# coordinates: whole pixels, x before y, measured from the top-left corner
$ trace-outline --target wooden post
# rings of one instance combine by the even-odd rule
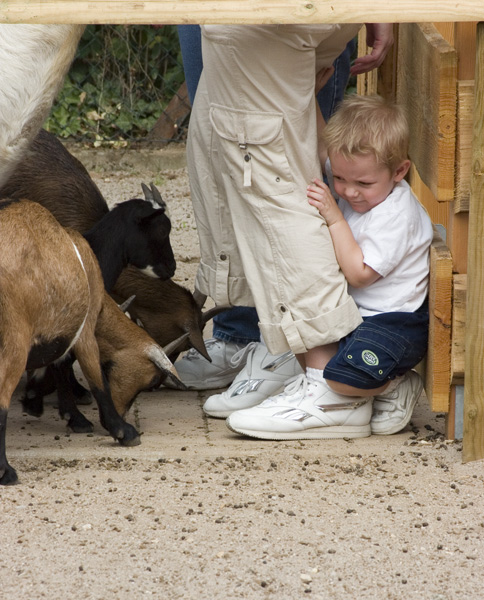
[[[484,288],[484,22],[480,22],[477,27],[476,44],[475,99],[473,122],[472,164],[469,213],[467,299],[465,363],[464,410],[463,446],[463,461],[466,462],[484,458]]]

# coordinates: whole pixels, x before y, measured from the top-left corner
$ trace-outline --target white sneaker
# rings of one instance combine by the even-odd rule
[[[221,388],[230,385],[236,375],[243,367],[245,363],[241,361],[236,362],[232,362],[233,357],[241,351],[245,350],[246,345],[228,342],[213,338],[211,338],[205,341],[205,345],[212,362],[207,361],[199,352],[192,348],[180,359],[175,362],[175,367],[179,377],[184,384],[190,389],[200,390]]]
[[[350,397],[335,393],[323,382],[308,380],[303,374],[287,385],[283,393],[267,399],[258,406],[234,412],[226,420],[228,428],[237,433],[256,438],[275,440],[324,439],[369,437],[371,433],[370,424],[372,409],[372,397]]]
[[[233,411],[249,408],[257,405],[267,398],[283,390],[285,383],[294,376],[301,374],[302,370],[295,356],[291,351],[278,355],[272,355],[263,343],[252,343],[249,352],[246,357],[245,367],[240,371],[229,388],[220,394],[210,396],[206,401],[203,407],[204,412],[209,416],[219,418],[227,418]],[[232,359],[237,360],[237,355]]]
[[[390,392],[385,393],[375,396],[373,406],[373,415],[371,421],[371,430],[373,434],[382,435],[388,435],[396,433],[402,430],[410,421],[416,403],[421,394],[423,387],[423,380],[417,372],[412,370],[408,372],[401,378],[401,382]]]

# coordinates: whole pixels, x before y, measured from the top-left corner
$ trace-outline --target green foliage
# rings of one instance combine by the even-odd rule
[[[159,28],[147,25],[139,26],[107,26],[93,25],[87,27],[80,43],[76,57],[46,125],[46,129],[61,137],[101,142],[143,138],[150,130],[184,79],[181,57],[176,26],[164,26]]]

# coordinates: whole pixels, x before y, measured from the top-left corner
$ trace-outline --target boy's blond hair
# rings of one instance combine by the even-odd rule
[[[387,101],[379,96],[362,96],[354,94],[345,98],[328,122],[322,133],[322,137],[328,153],[339,153],[348,161],[358,154],[374,154],[377,163],[386,166],[393,172],[407,157],[409,138],[408,123],[402,107]]]

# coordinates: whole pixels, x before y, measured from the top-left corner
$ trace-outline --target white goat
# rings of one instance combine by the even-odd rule
[[[38,25],[0,24],[0,187],[4,183],[38,132],[47,116],[73,59],[85,25]]]

